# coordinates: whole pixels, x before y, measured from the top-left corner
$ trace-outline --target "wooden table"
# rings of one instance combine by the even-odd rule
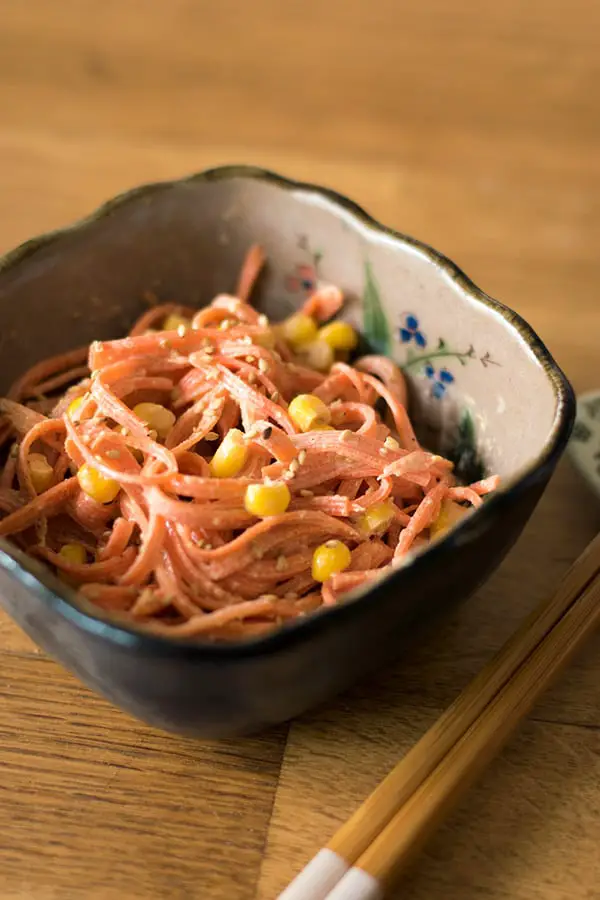
[[[257,0],[252,3],[143,0],[0,0],[0,246],[5,250],[31,234],[68,222],[125,187],[227,161],[254,161],[302,178],[325,182],[357,199],[383,220],[444,250],[488,291],[517,308],[539,330],[580,391],[597,383],[600,269],[600,132],[597,0],[458,1],[342,0]],[[495,577],[446,624],[397,666],[299,721],[252,739],[215,743],[171,738],[137,723],[91,694],[0,616],[0,897],[42,900],[86,898],[200,898],[208,900],[268,900],[281,888],[462,688],[534,604],[549,591],[600,525],[600,512],[567,463],[563,463],[519,545]],[[597,638],[532,716],[435,840],[397,896],[407,900],[526,900],[600,897],[600,644]]]

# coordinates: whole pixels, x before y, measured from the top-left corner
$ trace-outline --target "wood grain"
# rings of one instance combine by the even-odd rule
[[[383,220],[444,250],[488,291],[518,309],[538,329],[579,390],[597,385],[600,266],[600,64],[597,49],[600,7],[592,0],[555,0],[403,3],[396,0],[258,0],[246,5],[230,0],[103,0],[30,0],[25,4],[0,0],[0,250],[84,214],[107,197],[136,183],[170,177],[222,162],[250,161],[329,185],[351,196]],[[0,615],[0,897],[5,898],[206,898],[212,900],[270,900],[416,739],[552,585],[600,526],[600,513],[566,461],[561,466],[519,545],[489,583],[398,665],[289,726],[249,740],[213,743],[170,738],[135,722],[85,690]],[[449,900],[580,900],[599,896],[600,782],[600,642],[597,638],[544,701],[433,843],[397,896]]]

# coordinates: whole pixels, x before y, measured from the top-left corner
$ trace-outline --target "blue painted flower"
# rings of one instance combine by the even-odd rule
[[[427,341],[424,335],[419,329],[419,323],[417,318],[412,314],[408,313],[405,316],[403,325],[398,330],[400,340],[404,343],[408,343],[413,340],[417,346],[422,348],[426,346]]]
[[[432,396],[437,399],[441,399],[445,395],[448,385],[452,384],[455,379],[453,374],[448,370],[444,368],[436,372],[435,368],[431,363],[427,363],[423,369],[425,376],[433,382],[431,390]]]

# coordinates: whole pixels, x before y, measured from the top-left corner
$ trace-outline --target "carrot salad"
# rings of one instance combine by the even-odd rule
[[[0,403],[0,440],[7,454],[0,476],[0,534],[47,564],[89,601],[121,620],[170,636],[233,639],[261,634],[322,607],[339,603],[347,593],[394,570],[409,553],[436,539],[498,486],[495,476],[467,486],[458,484],[450,461],[420,446],[406,410],[406,385],[401,371],[387,358],[370,354],[355,359],[359,336],[349,324],[335,318],[344,300],[336,286],[320,285],[296,314],[275,325],[250,305],[251,292],[265,261],[260,246],[248,251],[234,294],[221,294],[200,311],[173,304],[151,305],[125,338],[93,344],[38,363],[17,380]]]

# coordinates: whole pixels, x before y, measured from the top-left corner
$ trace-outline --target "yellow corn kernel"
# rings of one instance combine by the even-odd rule
[[[307,432],[320,426],[329,424],[331,417],[329,408],[317,396],[310,394],[299,394],[289,403],[288,412],[295,425],[303,432]]]
[[[288,487],[283,481],[270,484],[261,484],[249,485],[246,490],[244,500],[245,509],[253,515],[263,518],[284,513],[289,505],[291,497]]]
[[[334,321],[320,328],[318,335],[318,339],[327,343],[335,351],[350,351],[356,348],[358,341],[358,336],[354,328],[348,322],[341,321]]]
[[[248,450],[244,435],[239,429],[231,428],[226,434],[209,464],[211,473],[214,477],[223,478],[229,478],[237,476],[247,460]]]
[[[30,453],[28,456],[28,462],[29,472],[36,494],[40,494],[44,492],[51,486],[53,479],[53,469],[48,462],[45,456],[40,453]]]
[[[253,338],[253,342],[257,345],[269,350],[274,350],[276,343],[276,333],[268,327],[264,332],[256,334]]]
[[[284,338],[291,346],[295,348],[314,341],[317,335],[318,330],[316,322],[312,317],[300,312],[298,312],[286,319],[281,325],[281,332]]]
[[[162,439],[166,438],[173,426],[176,420],[175,414],[162,405],[148,402],[144,402],[136,405],[133,409],[133,413],[145,423],[149,429],[155,431],[158,437]]]
[[[166,331],[176,331],[179,327],[190,328],[191,326],[191,321],[185,317],[175,314],[170,314],[165,320],[163,324],[162,329]]]
[[[316,548],[313,555],[312,566],[312,576],[315,581],[321,582],[325,582],[334,575],[339,573],[346,569],[350,564],[351,560],[351,554],[349,548],[342,542],[338,540],[330,540]]]
[[[451,500],[444,500],[439,514],[437,518],[430,527],[430,538],[439,537],[445,533],[465,515],[470,511],[467,508],[463,507]]]
[[[370,506],[357,520],[357,527],[364,536],[368,536],[379,533],[386,530],[394,517],[394,504],[390,501],[384,501]]]
[[[328,372],[334,362],[334,351],[328,343],[319,339],[313,341],[298,348],[298,353],[303,364],[320,372]]]
[[[68,416],[72,419],[77,419],[81,408],[84,402],[84,398],[85,397],[81,396],[74,399],[69,405],[67,411]]]
[[[117,481],[106,477],[97,470],[88,464],[83,464],[78,471],[77,478],[81,489],[90,497],[100,503],[106,504],[112,502],[117,496],[120,490],[120,486]]]
[[[328,424],[324,424],[318,423],[313,426],[312,430],[323,431],[334,431],[336,430],[332,425]]]
[[[87,553],[83,545],[76,543],[67,543],[60,548],[59,555],[70,563],[79,564],[83,564],[87,562]]]

